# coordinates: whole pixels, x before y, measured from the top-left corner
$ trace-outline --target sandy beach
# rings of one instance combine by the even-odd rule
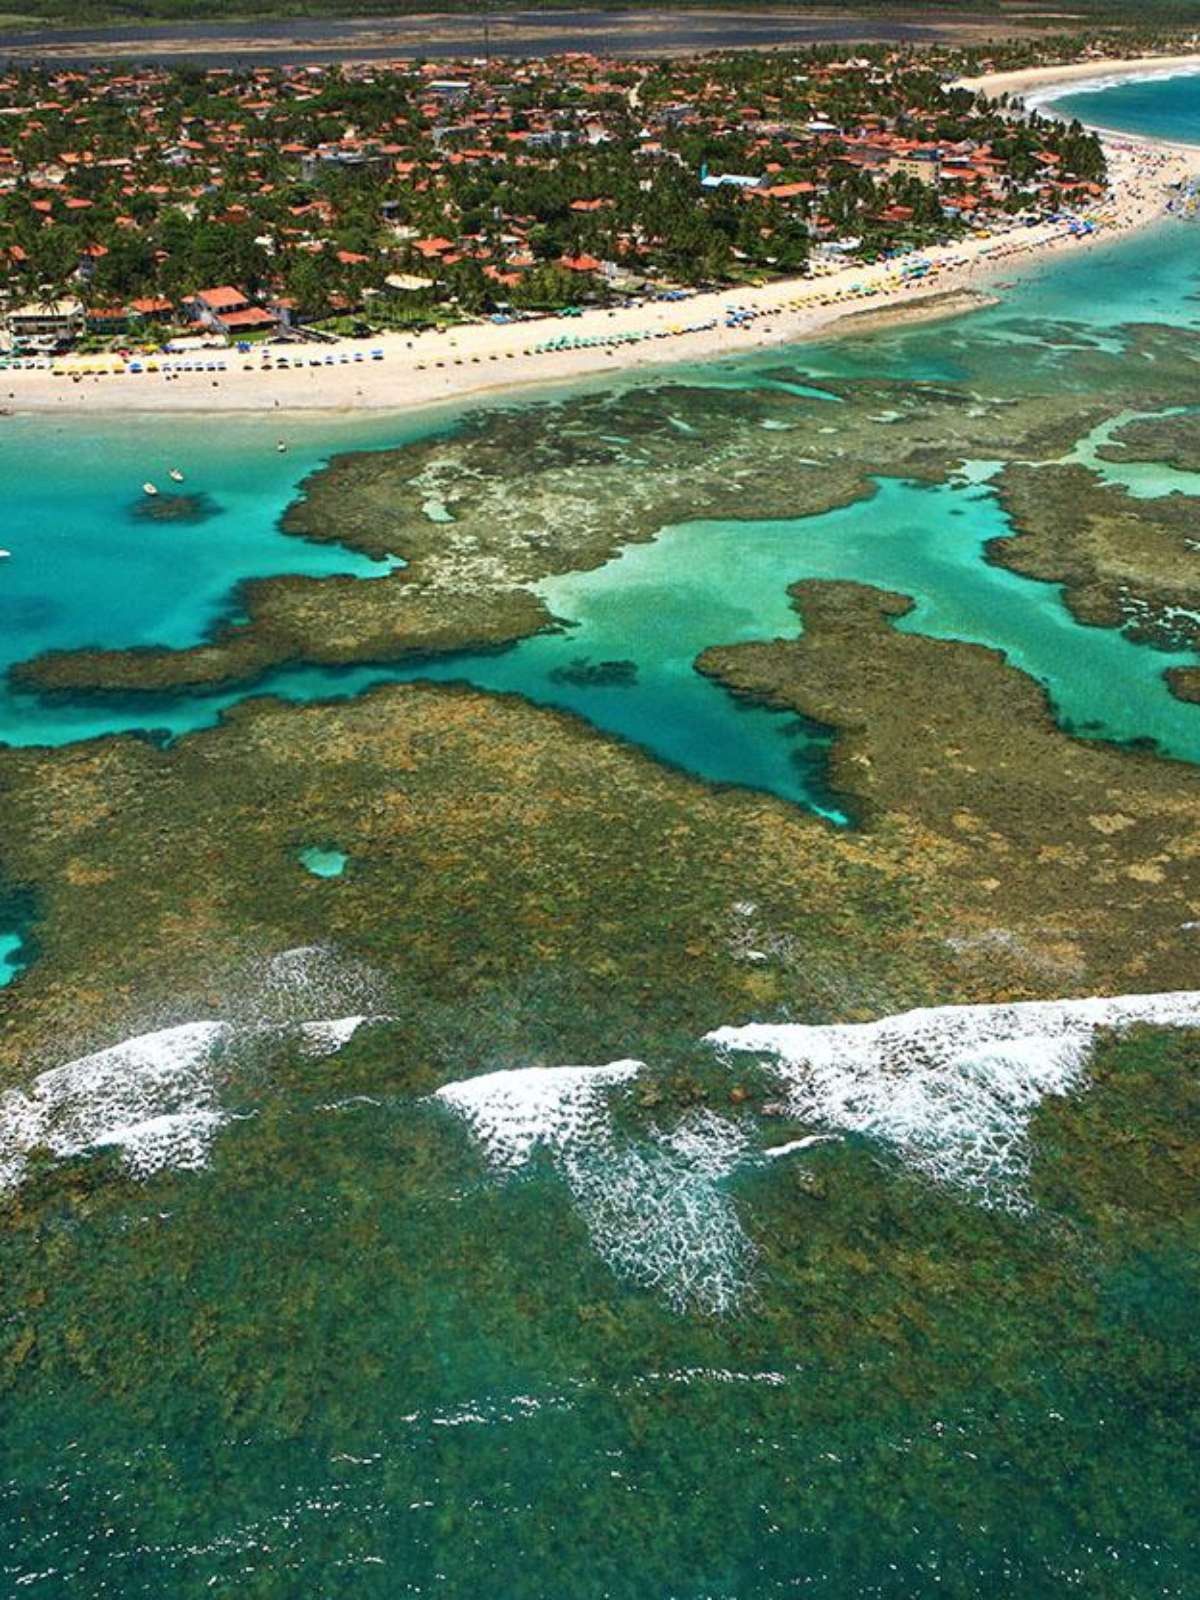
[[[913,318],[956,312],[985,301],[992,281],[1056,250],[1090,249],[1162,216],[1169,187],[1200,171],[1200,149],[1111,134],[1105,136],[1112,191],[1089,215],[1094,230],[1081,234],[1066,223],[1045,223],[931,248],[908,260],[840,268],[824,274],[614,310],[592,309],[577,317],[503,324],[487,322],[416,335],[389,333],[365,341],[261,347],[248,356],[226,349],[156,359],[157,370],[129,372],[114,358],[64,358],[48,367],[0,372],[0,408],[7,412],[152,412],[408,410],[541,384],[562,384],[596,374],[623,374],[843,333],[857,333]],[[1151,70],[1200,70],[1200,55],[1043,68],[967,81],[965,85],[998,95],[1075,79]],[[922,276],[911,275],[913,260],[929,263]],[[738,308],[738,323],[728,325],[731,307]]]
[[[1099,58],[1074,63],[1039,67],[991,74],[960,80],[960,86],[995,97],[1006,94],[1023,97],[1068,84],[1078,87],[1085,82],[1107,82],[1125,77],[1145,75],[1172,76],[1200,72],[1200,53],[1177,56],[1148,56],[1110,60]]]

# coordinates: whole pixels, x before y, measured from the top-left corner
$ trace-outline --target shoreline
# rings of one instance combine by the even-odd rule
[[[817,277],[775,280],[762,286],[701,293],[679,302],[652,301],[631,309],[592,309],[575,318],[506,324],[476,323],[423,334],[384,333],[368,340],[272,347],[272,362],[286,357],[290,366],[262,369],[259,351],[243,356],[235,350],[204,352],[198,359],[226,362],[226,371],[113,373],[116,357],[61,358],[61,375],[44,369],[0,373],[0,410],[9,415],[206,414],[234,412],[276,415],[378,411],[397,414],[498,396],[513,400],[524,393],[606,375],[625,380],[664,368],[779,347],[807,340],[875,332],[926,316],[956,314],[973,303],[991,303],[994,276],[1050,257],[1057,249],[1094,247],[1163,218],[1167,188],[1200,172],[1200,148],[1105,131],[1101,134],[1109,164],[1110,194],[1088,214],[1095,231],[1076,234],[1068,223],[1046,224],[936,246],[899,261],[843,267]],[[1095,62],[962,79],[961,86],[997,94],[1098,75]],[[1106,77],[1157,68],[1200,72],[1200,56],[1141,58],[1106,64]],[[917,260],[930,264],[923,277],[903,279],[905,268]],[[748,313],[739,327],[725,325],[731,305]]]
[[[1069,85],[1079,90],[1089,84],[1106,84],[1113,80],[1145,75],[1166,78],[1200,73],[1200,52],[1176,56],[1157,55],[1107,60],[1103,59],[1013,70],[960,79],[956,86],[983,93],[993,98],[1006,94],[1025,97],[1030,90],[1046,91]]]

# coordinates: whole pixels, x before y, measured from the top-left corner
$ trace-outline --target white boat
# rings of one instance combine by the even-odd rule
[[[0,549],[0,560],[11,558],[11,552],[6,549]]]
[[[169,471],[169,476],[174,482],[181,483],[184,481],[184,475],[179,469],[172,467]]]
[[[143,484],[143,492],[149,496],[155,496],[159,492],[155,484],[148,481]]]
[[[277,444],[277,452],[284,453],[287,449],[287,444],[281,440]]]

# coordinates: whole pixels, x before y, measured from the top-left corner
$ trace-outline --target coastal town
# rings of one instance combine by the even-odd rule
[[[850,56],[827,49],[641,63],[578,54],[544,60],[204,70],[149,67],[9,71],[0,81],[0,302],[4,354],[11,360],[291,344],[582,313],[821,276],[849,267],[893,269],[934,246],[990,238],[1093,214],[1106,200],[1106,153],[1093,133],[956,88],[953,56],[874,47]]]

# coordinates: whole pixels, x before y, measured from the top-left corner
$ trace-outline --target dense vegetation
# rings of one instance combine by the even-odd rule
[[[1034,115],[1024,119],[944,83],[962,57],[940,61],[875,47],[852,67],[828,51],[729,55],[651,66],[573,59],[473,68],[447,99],[424,70],[368,66],[299,73],[174,70],[13,71],[0,85],[8,146],[0,148],[0,291],[11,305],[74,296],[93,308],[121,307],[142,296],[178,302],[202,288],[230,283],[256,300],[285,296],[305,318],[358,311],[387,292],[393,313],[417,320],[442,307],[473,315],[496,307],[553,308],[639,289],[647,280],[701,286],[801,272],[813,251],[843,248],[865,259],[955,236],[971,223],[1055,209],[1104,181],[1104,155],[1094,135]],[[921,151],[948,163],[921,174],[903,157]],[[727,186],[704,187],[704,173],[732,176]],[[398,272],[411,280],[399,291],[388,283]]]

